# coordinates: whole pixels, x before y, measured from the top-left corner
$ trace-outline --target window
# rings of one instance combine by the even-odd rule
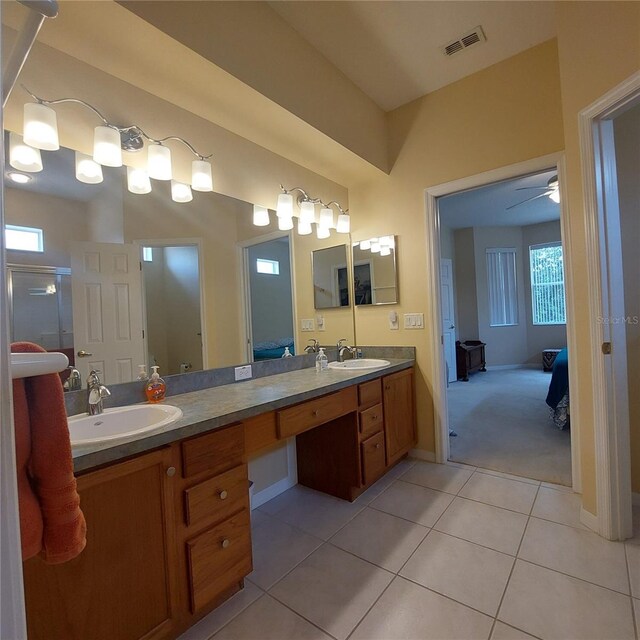
[[[516,250],[512,248],[492,248],[486,250],[489,303],[490,326],[510,326],[518,324],[517,285],[516,278]]]
[[[153,260],[153,248],[151,247],[143,247],[142,249],[142,253],[143,261],[150,262],[154,261]]]
[[[7,224],[5,227],[5,240],[7,249],[25,251],[40,252],[44,252],[43,229],[11,225]]]
[[[279,261],[272,260],[268,259],[256,258],[256,268],[258,273],[266,274],[271,275],[279,275]]]
[[[532,307],[533,325],[566,324],[566,318],[562,245],[558,243],[529,246],[530,262]]]

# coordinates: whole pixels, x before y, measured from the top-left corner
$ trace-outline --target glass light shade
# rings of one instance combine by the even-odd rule
[[[259,205],[253,205],[253,224],[256,226],[268,226],[270,223],[269,214],[268,209]]]
[[[388,256],[391,254],[391,250],[390,247],[386,246],[381,246],[380,251],[380,256]]]
[[[151,185],[149,177],[145,170],[131,167],[127,167],[127,184],[129,192],[136,194],[146,194],[151,192]]]
[[[360,242],[360,249],[363,250],[370,250],[371,242],[370,240],[364,240]]]
[[[314,203],[307,201],[302,201],[300,204],[300,221],[309,224],[315,222],[315,207]]]
[[[14,182],[18,184],[26,184],[32,180],[32,176],[25,174],[11,171],[7,173],[7,177]]]
[[[373,253],[379,253],[381,249],[380,242],[379,238],[372,238],[371,241],[370,251]]]
[[[193,196],[192,191],[190,185],[175,181],[176,180],[171,180],[171,188],[172,200],[179,203],[185,203],[189,202],[193,200]]]
[[[278,217],[278,229],[282,231],[287,231],[293,229],[294,226],[292,217]]]
[[[320,211],[319,225],[327,229],[334,228],[334,219],[333,210],[329,208],[323,207]]]
[[[171,157],[171,152],[168,147],[155,143],[148,146],[148,173],[150,178],[161,180],[171,180],[172,176]]]
[[[24,106],[24,114],[23,137],[25,143],[35,148],[43,150],[57,150],[60,148],[58,136],[57,123],[57,119],[55,111],[46,105],[38,103],[26,103]]]
[[[561,202],[560,201],[560,194],[558,189],[556,189],[550,193],[548,197],[554,202],[557,203]]]
[[[330,229],[327,227],[323,227],[322,225],[318,225],[317,227],[316,234],[318,239],[325,239],[330,237]]]
[[[22,137],[15,133],[10,132],[10,145],[9,162],[12,167],[18,170],[28,172],[40,172],[43,168],[42,160],[40,150],[32,147],[24,143]]]
[[[93,160],[91,156],[75,151],[75,176],[78,181],[88,184],[97,184],[103,182],[103,177],[102,166]]]
[[[336,231],[339,233],[350,233],[350,216],[347,214],[339,214],[336,226]]]
[[[210,162],[201,160],[194,160],[192,163],[192,188],[197,191],[202,192],[209,192],[213,191],[212,167]]]
[[[94,161],[104,166],[114,167],[118,167],[122,166],[122,153],[120,135],[117,130],[106,126],[99,126],[94,129],[94,146],[93,157]]]
[[[308,235],[312,233],[312,229],[311,222],[306,222],[300,216],[297,229],[299,235]]]
[[[391,240],[389,236],[384,236],[379,238],[379,241],[381,249],[384,247],[389,247],[391,242]]]
[[[282,193],[278,196],[276,213],[279,218],[291,218],[293,215],[293,198],[291,194]]]

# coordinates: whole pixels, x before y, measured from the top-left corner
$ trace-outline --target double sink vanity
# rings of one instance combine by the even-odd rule
[[[114,640],[174,638],[243,587],[245,577],[252,569],[248,460],[290,438],[296,437],[298,483],[346,500],[354,500],[412,449],[416,440],[413,359],[387,359],[388,364],[367,369],[367,363],[318,373],[311,367],[170,396],[166,402],[182,413],[177,419],[127,437],[120,442],[86,443],[73,454],[83,512],[88,526],[87,547],[76,560],[52,567],[35,558],[25,563],[24,568],[29,638]],[[126,409],[101,414],[105,417],[126,413]]]

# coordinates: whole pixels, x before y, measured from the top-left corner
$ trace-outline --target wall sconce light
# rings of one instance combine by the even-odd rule
[[[136,124],[121,126],[109,122],[99,110],[87,102],[74,98],[65,98],[46,100],[35,95],[22,86],[36,102],[24,104],[24,142],[12,132],[10,150],[10,164],[16,169],[33,172],[42,170],[41,150],[58,150],[59,146],[56,112],[50,106],[65,103],[79,104],[93,112],[102,122],[94,131],[93,167],[87,163],[91,158],[82,154],[76,154],[76,178],[82,182],[93,183],[102,181],[102,166],[119,167],[123,164],[123,151],[134,153],[143,149],[147,145],[148,163],[146,171],[137,169],[127,172],[128,190],[134,193],[147,193],[151,191],[150,178],[161,180],[172,180],[171,150],[164,144],[172,139],[186,146],[196,158],[191,165],[191,186],[183,183],[172,184],[172,197],[177,202],[190,202],[193,198],[191,189],[202,192],[213,191],[211,155],[202,155],[185,139],[173,135],[158,139],[152,137]]]
[[[253,205],[253,224],[256,226],[268,226],[270,223],[269,213],[267,208],[259,205]]]

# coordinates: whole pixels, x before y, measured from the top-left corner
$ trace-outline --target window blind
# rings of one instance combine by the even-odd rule
[[[492,248],[486,250],[489,303],[490,326],[510,326],[518,324],[518,311],[516,265],[516,248]]]

